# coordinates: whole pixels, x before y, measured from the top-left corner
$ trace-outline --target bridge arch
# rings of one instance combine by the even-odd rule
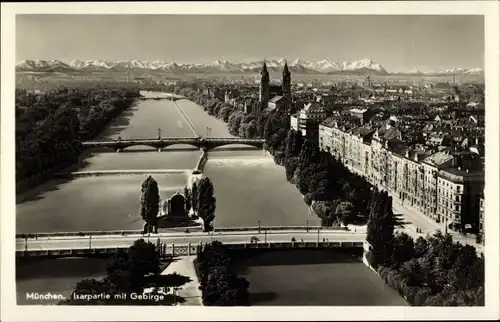
[[[159,148],[158,147],[152,144],[148,144],[142,143],[140,144],[134,144],[126,145],[119,147],[115,147],[116,150],[123,151],[131,152],[135,149],[139,150],[137,151],[146,150],[156,150]]]
[[[147,147],[152,148],[158,150],[162,150],[168,147],[176,146],[190,146],[196,149],[200,147],[200,143],[192,140],[188,141],[184,140],[180,140],[178,141],[162,141],[147,143],[136,143],[124,144],[122,148],[117,148],[121,150],[129,149],[135,147]]]
[[[258,149],[262,149],[264,144],[265,143],[261,142],[255,141],[257,142],[207,142],[203,144],[203,148],[209,150],[221,147],[231,146],[238,145],[236,146],[241,146],[252,147]]]

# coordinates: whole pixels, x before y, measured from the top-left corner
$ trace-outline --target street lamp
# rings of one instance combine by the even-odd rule
[[[260,220],[258,220],[258,232],[260,235]]]

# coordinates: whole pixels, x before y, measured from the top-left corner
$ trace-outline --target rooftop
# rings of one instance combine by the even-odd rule
[[[335,126],[335,121],[336,123],[337,118],[331,117],[329,117],[325,119],[321,124],[321,125],[332,128],[333,127]]]
[[[376,131],[372,128],[367,126],[360,126],[354,129],[353,129],[351,133],[354,135],[364,136],[371,133],[373,133]]]
[[[311,103],[305,104],[303,111],[306,112],[321,112],[323,111],[323,107],[319,104],[317,102],[313,102]]]
[[[442,178],[456,183],[473,182],[484,182],[484,171],[471,171],[461,170],[457,168],[446,168],[438,172],[438,176]]]
[[[422,161],[431,165],[439,166],[453,159],[453,156],[446,152],[438,152],[429,156]]]

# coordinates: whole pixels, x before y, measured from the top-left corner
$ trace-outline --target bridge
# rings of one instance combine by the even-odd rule
[[[185,98],[184,96],[172,94],[163,94],[165,95],[151,96],[141,96],[140,95],[139,100],[145,101],[146,100],[158,100],[156,101],[162,100],[166,100],[177,101]]]
[[[166,245],[166,255],[179,256],[195,254],[200,250],[200,246],[217,240],[233,248],[294,248],[298,247],[305,248],[344,247],[355,248],[362,247],[366,237],[365,233],[358,233],[342,230],[323,230],[319,229],[315,231],[310,229],[294,230],[266,230],[246,231],[197,232],[190,233],[184,232],[174,232],[155,234],[80,235],[66,236],[46,236],[40,235],[36,237],[26,235],[24,238],[16,237],[16,257],[69,257],[113,254],[118,250],[130,247],[134,241],[142,238],[155,244],[159,242]]]
[[[211,138],[189,137],[181,137],[177,138],[168,138],[146,139],[130,139],[126,140],[120,139],[116,140],[96,141],[87,141],[82,143],[84,148],[107,148],[116,150],[116,152],[120,152],[129,147],[138,146],[146,146],[157,149],[160,153],[165,148],[170,146],[179,144],[190,145],[201,149],[208,150],[219,147],[229,145],[246,145],[261,149],[264,147],[265,139],[254,139],[232,138]]]

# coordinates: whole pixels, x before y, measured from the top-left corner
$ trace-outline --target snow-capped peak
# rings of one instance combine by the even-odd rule
[[[258,72],[262,68],[263,60],[249,61],[241,63],[236,63],[225,60],[217,60],[212,63],[206,64],[178,64],[174,62],[167,62],[158,60],[152,61],[128,60],[113,61],[97,60],[74,60],[67,64],[58,60],[25,60],[16,65],[17,70],[30,71],[48,71],[95,70],[119,70],[123,71],[128,69],[155,70],[161,70],[173,72],[215,72],[219,71],[226,72]],[[292,73],[340,73],[347,74],[352,73],[358,74],[389,75],[383,66],[366,58],[359,60],[350,62],[346,61],[342,62],[337,62],[327,59],[316,61],[305,61],[297,58],[292,61],[288,61],[288,65]],[[458,68],[450,68],[434,73],[427,73],[425,74],[444,75],[483,75],[483,70],[479,68],[470,69]],[[286,61],[284,57],[277,60],[266,60],[267,67],[272,71],[276,72],[282,69]],[[417,69],[413,69],[407,72],[399,73],[400,74],[423,74]]]

